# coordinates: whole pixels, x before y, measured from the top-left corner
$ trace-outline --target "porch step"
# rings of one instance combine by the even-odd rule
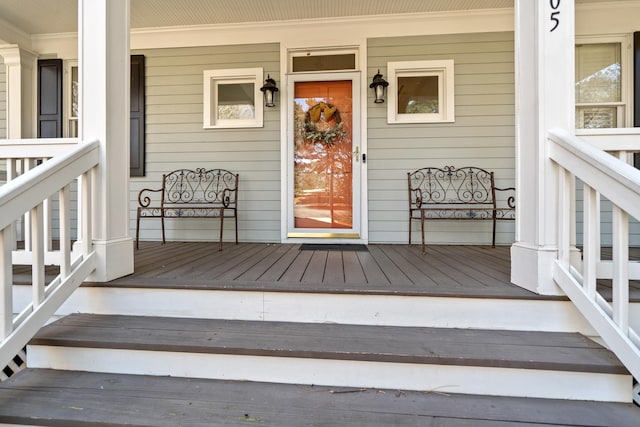
[[[43,328],[30,343],[27,353],[29,367],[145,375],[168,376],[299,384],[394,389],[488,395],[627,402],[631,400],[632,378],[612,353],[582,335],[573,333],[508,331],[353,325],[337,324],[238,321],[228,320],[109,315],[71,314]]]
[[[407,426],[489,427],[504,426],[585,426],[630,427],[640,425],[640,409],[631,404],[464,395],[383,389],[343,388],[213,380],[32,369],[27,369],[0,385],[0,424],[11,425],[74,427],[96,426],[213,427],[227,427],[257,425],[268,427],[333,426],[363,426],[374,427]]]

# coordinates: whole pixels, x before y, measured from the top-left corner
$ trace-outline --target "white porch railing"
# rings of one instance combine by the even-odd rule
[[[640,171],[564,130],[550,130],[549,135],[549,157],[558,167],[558,180],[559,198],[557,207],[558,221],[558,257],[553,275],[554,279],[598,333],[610,349],[614,352],[635,378],[640,378],[640,338],[630,325],[629,279],[640,279],[640,263],[629,261],[629,216],[640,219]],[[600,194],[612,203],[612,261],[601,260],[600,229]],[[583,251],[581,257],[575,256],[575,209],[574,196],[576,177],[584,183]],[[596,279],[612,279],[612,297],[610,302],[597,292]]]
[[[70,141],[49,142],[41,140],[19,140],[0,144],[0,158],[9,159],[8,174],[12,179],[0,187],[0,366],[5,366],[16,355],[95,268],[95,253],[92,246],[90,204],[92,188],[92,175],[99,161],[99,141],[69,145]],[[60,246],[56,262],[60,267],[60,274],[49,283],[45,283],[45,265],[51,261],[44,258],[49,239],[44,224],[44,214],[46,201],[57,192],[59,202],[59,236]],[[13,262],[20,257],[21,264],[28,260],[32,267],[32,302],[18,313],[13,304]],[[72,208],[70,200],[70,188],[77,178],[80,182],[79,188],[81,204],[79,211],[80,236],[79,251],[72,253],[70,214]],[[27,213],[30,217],[28,223],[28,240],[25,251],[17,251],[14,224]],[[30,160],[19,163],[16,159],[50,158],[34,168],[29,167]],[[14,167],[21,164],[23,174],[16,175]],[[19,149],[20,156],[12,155],[13,151]],[[29,155],[29,149],[33,149],[33,156]]]

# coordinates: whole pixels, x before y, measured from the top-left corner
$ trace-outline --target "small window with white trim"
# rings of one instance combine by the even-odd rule
[[[245,69],[204,70],[204,91],[203,128],[230,128],[263,127],[263,111],[262,98],[259,85],[263,77],[263,68],[249,68]]]
[[[628,71],[625,66],[626,58],[622,48],[622,42],[608,42],[604,40],[600,42],[577,44],[575,48],[575,76],[576,128],[583,129],[611,128],[626,127],[628,123],[627,99],[628,83],[624,76]]]
[[[454,60],[436,60],[434,61],[416,61],[388,62],[387,69],[390,84],[388,91],[388,110],[387,119],[389,124],[402,123],[422,123],[455,122],[454,83]]]

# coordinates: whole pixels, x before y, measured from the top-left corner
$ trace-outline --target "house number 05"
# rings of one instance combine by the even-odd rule
[[[560,13],[559,9],[561,0],[549,0],[550,8],[551,6],[552,11],[550,15],[550,19],[553,24],[553,26],[550,31],[551,32],[552,32],[557,29],[560,23],[559,15]]]

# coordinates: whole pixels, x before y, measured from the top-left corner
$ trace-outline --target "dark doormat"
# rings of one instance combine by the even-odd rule
[[[340,251],[368,251],[367,246],[362,244],[303,244],[300,246],[300,250],[317,250]]]

